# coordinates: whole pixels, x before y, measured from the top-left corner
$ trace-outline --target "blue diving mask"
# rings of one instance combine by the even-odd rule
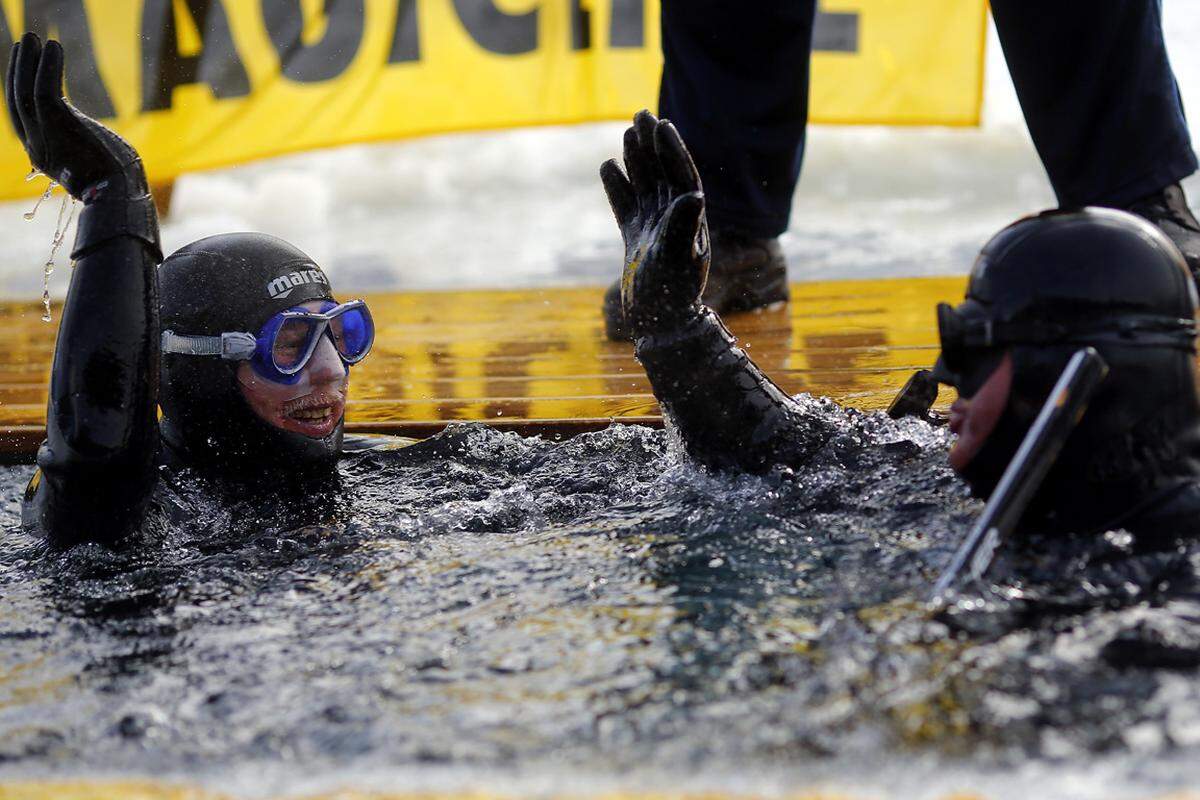
[[[213,336],[180,335],[168,330],[162,333],[161,348],[164,353],[215,356],[228,360],[249,361],[254,370],[262,377],[282,384],[294,384],[320,344],[323,335],[328,335],[341,359],[347,366],[358,363],[370,352],[374,338],[373,320],[364,300],[353,300],[340,304],[322,300],[320,311],[312,311],[299,306],[277,313],[265,323],[257,336],[244,332],[231,332]]]

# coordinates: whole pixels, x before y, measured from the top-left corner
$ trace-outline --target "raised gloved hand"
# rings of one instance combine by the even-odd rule
[[[645,109],[636,115],[624,138],[625,173],[614,159],[601,165],[601,177],[625,244],[625,261],[620,294],[626,320],[635,338],[669,332],[697,317],[701,309],[700,298],[708,274],[710,251],[703,193],[698,172],[676,129],[669,121],[657,119]]]
[[[71,195],[87,204],[81,217],[73,257],[116,236],[126,235],[141,239],[160,252],[157,218],[140,158],[132,146],[115,133],[71,106],[63,97],[64,51],[59,43],[50,39],[43,47],[36,34],[26,33],[13,49],[4,86],[11,122],[34,167],[63,186]]]

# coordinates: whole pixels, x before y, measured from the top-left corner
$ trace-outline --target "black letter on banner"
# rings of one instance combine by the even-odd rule
[[[818,51],[858,53],[859,13],[838,13],[818,11],[814,21],[813,38],[813,49]]]
[[[389,57],[388,63],[397,63],[420,60],[420,51],[419,32],[416,0],[398,0],[397,18],[396,27]]]
[[[645,40],[645,15],[644,0],[612,0],[611,13],[610,47],[617,48],[640,48],[644,46]]]
[[[14,41],[3,6],[0,6],[0,63],[4,68],[3,74],[7,75],[7,66]]]
[[[571,49],[576,50],[585,50],[591,48],[591,15],[590,11],[582,7],[583,0],[572,0],[570,8],[570,24],[572,35]]]
[[[303,13],[299,0],[262,0],[263,18],[271,39],[279,55],[284,76],[297,82],[310,83],[332,80],[343,73],[357,55],[365,30],[364,0],[324,0],[324,12],[328,19],[325,33],[320,41],[312,45],[303,45],[302,34],[304,23]]]
[[[201,39],[200,53],[185,56],[179,52],[178,27],[173,0],[145,0],[142,21],[142,112],[168,109],[172,106],[173,90],[178,86],[197,83],[207,83],[216,99],[247,96],[250,92],[249,78],[236,49],[226,14],[220,0],[185,0],[185,6]]]
[[[38,34],[43,40],[53,37],[62,43],[65,53],[67,93],[73,105],[91,117],[108,118],[115,116],[115,110],[100,75],[93,50],[90,28],[83,0],[25,0],[25,30]]]
[[[537,33],[538,11],[534,9],[523,14],[508,14],[497,9],[492,0],[454,0],[454,6],[464,26],[475,41],[486,50],[500,55],[513,55],[534,51],[537,46]]]

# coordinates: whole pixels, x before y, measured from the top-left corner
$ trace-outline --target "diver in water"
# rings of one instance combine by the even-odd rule
[[[304,485],[329,485],[343,448],[344,411],[350,366],[367,356],[373,341],[373,321],[363,300],[338,303],[322,270],[297,248],[267,235],[244,233],[210,237],[186,246],[163,261],[156,213],[138,154],[122,138],[70,106],[62,95],[63,49],[27,33],[13,49],[5,89],[12,123],[35,168],[54,179],[84,204],[72,253],[75,265],[56,343],[47,413],[47,433],[23,505],[24,524],[40,529],[55,544],[116,540],[139,527],[161,476],[185,466],[238,486],[238,492],[278,492]]]
[[[983,249],[972,270],[964,303],[938,307],[941,353],[933,374],[960,394],[951,411],[951,430],[958,434],[949,461],[977,495],[988,498],[1074,350],[1090,345],[1106,360],[1111,370],[1023,517],[1028,530],[1087,533],[1121,526],[1140,536],[1200,534],[1200,402],[1195,381],[1196,290],[1182,255],[1158,227],[1129,213],[1111,210],[1051,211],[1020,220],[998,233]],[[634,333],[637,351],[666,417],[675,425],[690,456],[710,468],[755,471],[804,464],[836,431],[809,414],[759,370],[701,297],[710,257],[704,198],[696,169],[675,127],[643,110],[624,136],[625,172],[613,159],[601,166],[601,176],[626,246],[621,298],[626,322]]]

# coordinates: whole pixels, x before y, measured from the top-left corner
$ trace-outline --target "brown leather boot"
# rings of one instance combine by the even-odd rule
[[[711,231],[712,257],[706,285],[702,297],[703,302],[720,315],[756,309],[789,300],[786,263],[777,239],[752,237],[732,229]],[[627,341],[633,338],[625,323],[618,280],[608,288],[604,296],[603,309],[607,337],[614,341]]]

